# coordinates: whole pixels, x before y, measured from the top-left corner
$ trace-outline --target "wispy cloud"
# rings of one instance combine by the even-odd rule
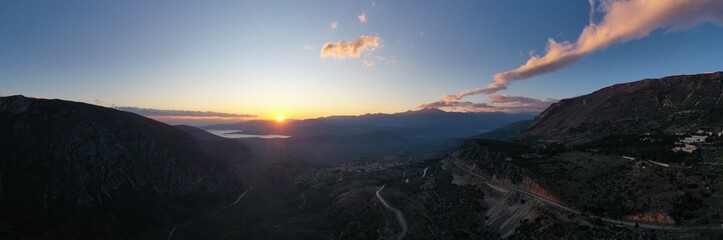
[[[397,62],[396,58],[392,56],[390,57],[378,56],[374,57],[379,61],[387,65],[396,64]]]
[[[331,22],[330,25],[329,25],[332,30],[334,30],[338,29],[339,25],[339,23],[337,22]]]
[[[377,64],[375,63],[380,63],[385,65],[389,65],[396,64],[397,60],[392,56],[388,57],[380,56],[373,56],[375,57],[368,58],[363,60],[362,62],[363,66],[368,67],[373,67]]]
[[[420,105],[419,108],[435,108],[449,110],[460,110],[478,112],[490,112],[497,111],[497,107],[491,105],[486,103],[474,103],[466,101],[438,101],[434,102]]]
[[[365,67],[369,67],[370,68],[375,66],[375,62],[372,60],[370,60],[366,59],[368,60],[363,60],[362,63]]]
[[[552,72],[575,63],[587,55],[605,48],[617,43],[623,43],[648,36],[655,29],[667,29],[667,31],[677,31],[687,29],[704,22],[712,22],[718,24],[723,24],[723,1],[717,0],[599,0],[596,8],[596,1],[589,0],[591,11],[589,15],[589,22],[575,42],[548,40],[546,52],[543,56],[532,55],[526,63],[515,69],[499,73],[494,76],[494,82],[482,88],[468,90],[457,94],[444,96],[444,100],[450,101],[459,100],[469,95],[482,94],[492,94],[507,88],[508,84],[514,81],[526,79],[547,73]],[[595,21],[596,12],[603,16],[599,22]]]
[[[358,58],[364,52],[368,51],[372,51],[376,49],[381,46],[381,38],[377,36],[363,36],[351,41],[329,42],[323,45],[320,56],[324,58],[330,57],[339,59],[352,58]]]
[[[316,50],[318,48],[315,46],[313,46],[309,44],[306,44],[301,48],[308,51]]]
[[[257,117],[257,115],[247,114],[239,114],[218,112],[206,111],[171,110],[156,109],[150,108],[143,108],[123,106],[119,107],[114,107],[115,109],[134,113],[150,118],[170,124],[184,124],[199,125],[221,123],[237,122]]]
[[[177,110],[168,110],[148,108],[141,108],[135,107],[121,106],[119,107],[115,107],[115,109],[131,112],[141,115],[146,116],[174,116],[197,117],[225,117],[248,118],[252,118],[257,117],[256,115],[246,114],[239,114],[218,112],[206,111],[199,111]]]
[[[365,12],[362,12],[359,16],[358,14],[358,18],[360,22],[361,23],[367,23],[367,17]]]
[[[596,5],[596,0],[588,0],[588,2],[590,6],[589,17],[588,15],[589,20],[588,25],[594,25],[595,23],[594,19],[596,11],[595,8],[596,10],[595,3]]]
[[[560,100],[557,99],[538,99],[526,97],[494,94],[489,97],[489,103],[475,103],[467,101],[447,100],[443,100],[420,105],[419,108],[436,108],[455,111],[457,110],[477,112],[540,112],[546,109],[549,105]]]

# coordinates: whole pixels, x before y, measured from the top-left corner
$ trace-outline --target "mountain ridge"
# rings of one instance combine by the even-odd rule
[[[436,109],[424,109],[391,114],[367,114],[355,116],[334,116],[311,119],[286,121],[280,123],[272,120],[254,120],[230,124],[222,124],[203,126],[199,128],[204,129],[241,130],[248,134],[275,134],[301,136],[312,136],[332,133],[336,135],[346,135],[364,132],[394,128],[401,129],[434,129],[447,137],[468,137],[474,135],[474,132],[482,132],[492,130],[512,122],[534,118],[535,114],[527,113],[477,112],[448,112]]]
[[[671,134],[694,131],[700,128],[721,128],[716,123],[716,119],[723,114],[723,104],[720,100],[723,95],[723,72],[714,72],[701,74],[672,76],[656,79],[645,79],[633,82],[617,84],[603,88],[592,93],[559,101],[553,104],[535,118],[529,128],[515,139],[526,141],[548,140],[570,142],[582,142],[612,134],[639,134],[660,131]]]
[[[225,201],[243,189],[243,183],[234,172],[230,161],[208,155],[196,138],[171,126],[134,114],[78,102],[10,96],[0,98],[0,180],[0,211],[4,213],[0,221],[4,226],[2,235],[20,238],[51,236],[58,238],[65,236],[96,239],[101,238],[155,238],[168,232],[163,226],[199,214],[199,210]],[[196,202],[201,199],[208,199],[203,205]]]

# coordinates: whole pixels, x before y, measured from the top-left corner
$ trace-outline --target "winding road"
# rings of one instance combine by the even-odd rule
[[[380,193],[385,186],[384,184],[383,186],[379,188],[376,192],[376,194],[377,198],[381,201],[386,208],[394,212],[401,227],[401,232],[398,234],[397,239],[400,240],[404,239],[408,230],[407,224],[405,219],[401,211],[397,209],[392,206],[382,197]]]
[[[569,207],[553,201],[542,196],[516,187],[500,183],[471,171],[452,160],[452,164],[471,175],[481,178],[483,183],[490,185],[490,187],[507,189],[535,199],[546,205],[551,206],[576,215],[583,215],[582,213]],[[631,227],[635,227],[636,225],[641,228],[661,230],[719,230],[723,229],[723,226],[719,227],[713,226],[685,226],[663,225],[643,223],[623,220],[618,220],[596,216],[587,214],[587,217],[595,218],[607,223],[617,225],[621,225]]]

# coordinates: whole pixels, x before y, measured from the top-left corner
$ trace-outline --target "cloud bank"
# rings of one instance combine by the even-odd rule
[[[239,114],[218,112],[206,111],[199,111],[177,110],[167,110],[147,108],[130,107],[124,106],[119,107],[114,107],[115,109],[130,112],[145,116],[174,116],[197,117],[225,117],[248,118],[252,118],[257,117],[256,115],[246,114]]]
[[[204,111],[171,110],[154,109],[148,108],[128,107],[122,106],[124,107],[114,107],[115,109],[134,113],[159,121],[173,125],[181,124],[198,126],[203,125],[227,123],[233,123],[247,120],[250,118],[256,118],[258,115],[244,114],[239,114],[218,112]]]
[[[543,56],[532,55],[528,61],[520,67],[494,75],[494,82],[483,88],[469,90],[453,95],[447,95],[442,98],[447,101],[459,100],[469,95],[482,94],[492,94],[507,88],[509,83],[556,71],[577,62],[587,55],[615,44],[643,38],[647,36],[656,29],[667,29],[668,32],[684,30],[705,22],[711,22],[723,26],[723,1],[717,0],[599,0],[597,9],[595,6],[596,0],[589,0],[591,7],[589,24],[583,30],[575,42],[558,42],[552,39],[548,40],[546,52]],[[598,22],[593,21],[596,14],[602,15],[602,19]]]
[[[444,100],[420,105],[419,108],[436,108],[455,111],[458,110],[476,112],[494,112],[492,111],[517,113],[522,112],[540,112],[546,109],[549,105],[560,100],[549,98],[544,100],[526,97],[494,94],[489,96],[489,103],[475,103],[466,101]]]
[[[321,58],[325,58],[330,57],[339,59],[352,58],[358,58],[364,52],[368,51],[372,51],[376,49],[381,46],[381,38],[377,36],[361,36],[356,39],[351,41],[329,42],[323,45],[321,52]]]

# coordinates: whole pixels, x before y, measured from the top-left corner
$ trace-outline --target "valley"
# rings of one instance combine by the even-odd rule
[[[723,25],[723,0],[576,0],[454,1],[376,0],[170,1],[0,0],[0,240],[544,240],[723,240]]]
[[[723,167],[721,129],[714,120],[721,104],[691,106],[705,119],[678,123],[662,123],[635,131],[607,131],[601,125],[628,126],[629,120],[599,120],[595,114],[575,116],[575,121],[559,117],[556,112],[579,107],[566,103],[551,107],[531,121],[514,114],[469,115],[426,109],[415,112],[308,120],[297,122],[254,122],[225,126],[208,126],[202,128],[246,132],[264,136],[278,134],[289,138],[226,138],[192,126],[170,126],[134,114],[81,103],[14,96],[0,98],[0,142],[2,157],[0,199],[4,216],[0,221],[0,234],[21,238],[61,238],[166,239],[315,239],[523,239],[551,238],[588,239],[716,239],[723,237]],[[701,75],[701,81],[718,86],[721,73]],[[480,134],[480,118],[500,129]],[[671,111],[690,111],[672,100],[663,100],[660,104],[679,107]],[[688,77],[670,77],[658,81],[693,81]],[[645,114],[632,117],[641,121],[659,116]],[[597,92],[564,102],[595,98]],[[101,230],[90,230],[83,224],[92,224]],[[468,123],[448,127],[454,120]],[[605,101],[617,101],[618,96],[610,95]],[[679,89],[674,83],[666,88]]]

